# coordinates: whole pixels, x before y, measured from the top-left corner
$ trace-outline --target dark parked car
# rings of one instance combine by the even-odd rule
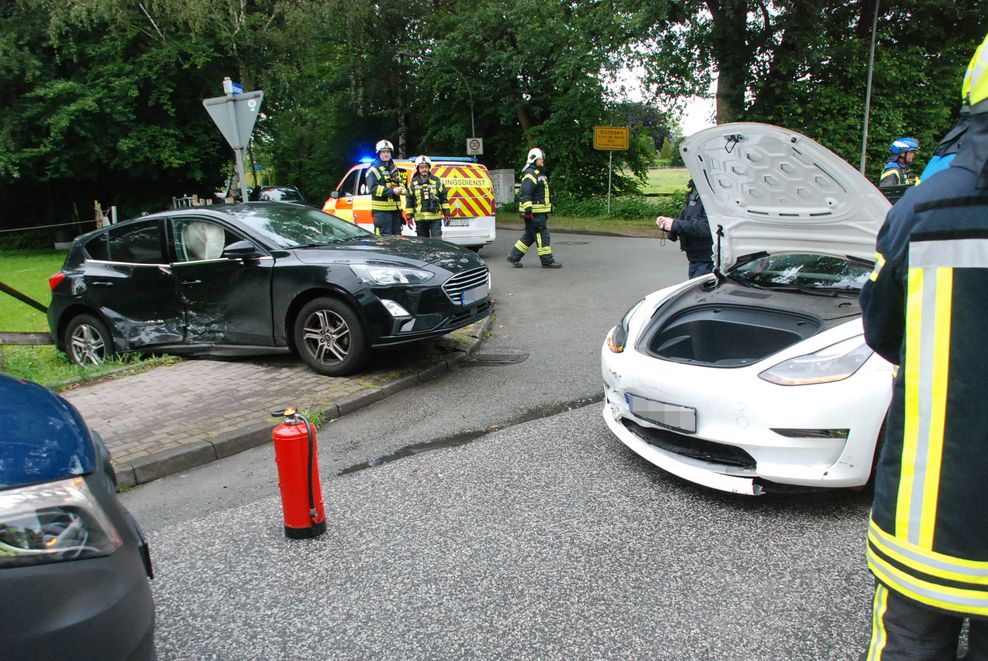
[[[152,575],[149,549],[137,524],[115,496],[116,480],[104,444],[67,401],[41,386],[0,375],[0,417],[5,427],[0,443],[0,595],[0,656],[7,659],[154,659],[154,608],[148,580]]]
[[[256,199],[260,201],[269,201],[292,202],[300,204],[307,204],[307,201],[300,191],[294,186],[263,186],[258,189],[253,190],[251,199]]]
[[[272,202],[256,202],[227,207],[197,207],[144,216],[83,235],[75,240],[62,270],[51,277],[52,301],[48,311],[51,338],[76,363],[97,363],[115,352],[139,350],[224,355],[294,351],[317,373],[343,375],[360,369],[372,348],[411,342],[444,334],[492,314],[488,267],[471,251],[438,240],[377,236],[343,220],[305,206]]]

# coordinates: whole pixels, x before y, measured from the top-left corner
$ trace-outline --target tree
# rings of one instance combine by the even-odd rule
[[[775,0],[768,2],[749,0],[683,0],[657,13],[646,6],[637,14],[646,27],[635,51],[660,99],[704,93],[717,72],[717,123],[739,120],[766,121],[802,131],[829,146],[848,161],[857,163],[862,133],[867,65],[875,0]],[[966,63],[988,28],[988,17],[978,3],[957,3],[944,0],[908,0],[880,5],[873,98],[870,154],[874,175],[893,137],[912,134],[931,147],[950,128],[959,101],[957,93]]]

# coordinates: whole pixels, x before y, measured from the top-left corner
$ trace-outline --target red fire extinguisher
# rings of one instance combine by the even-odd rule
[[[275,427],[272,433],[281,495],[284,520],[284,530],[286,537],[294,539],[316,537],[325,531],[326,523],[318,470],[316,433],[310,422],[293,407],[288,407],[282,410],[273,411],[272,415],[283,418],[283,423]]]

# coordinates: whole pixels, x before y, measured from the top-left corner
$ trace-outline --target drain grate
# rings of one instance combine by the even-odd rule
[[[497,350],[489,350],[476,352],[468,358],[460,362],[460,366],[487,366],[508,365],[520,363],[526,360],[530,354],[524,351],[512,349],[499,349]]]

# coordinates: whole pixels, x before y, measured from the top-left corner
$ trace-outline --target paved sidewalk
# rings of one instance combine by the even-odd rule
[[[390,349],[372,359],[367,371],[351,377],[326,377],[310,371],[294,355],[232,360],[195,359],[61,392],[80,412],[92,429],[100,433],[110,452],[121,486],[132,486],[195,467],[270,442],[272,427],[279,422],[269,414],[273,409],[294,404],[309,415],[321,412],[328,421],[441,374],[479,347],[492,321],[488,318],[433,341]]]

